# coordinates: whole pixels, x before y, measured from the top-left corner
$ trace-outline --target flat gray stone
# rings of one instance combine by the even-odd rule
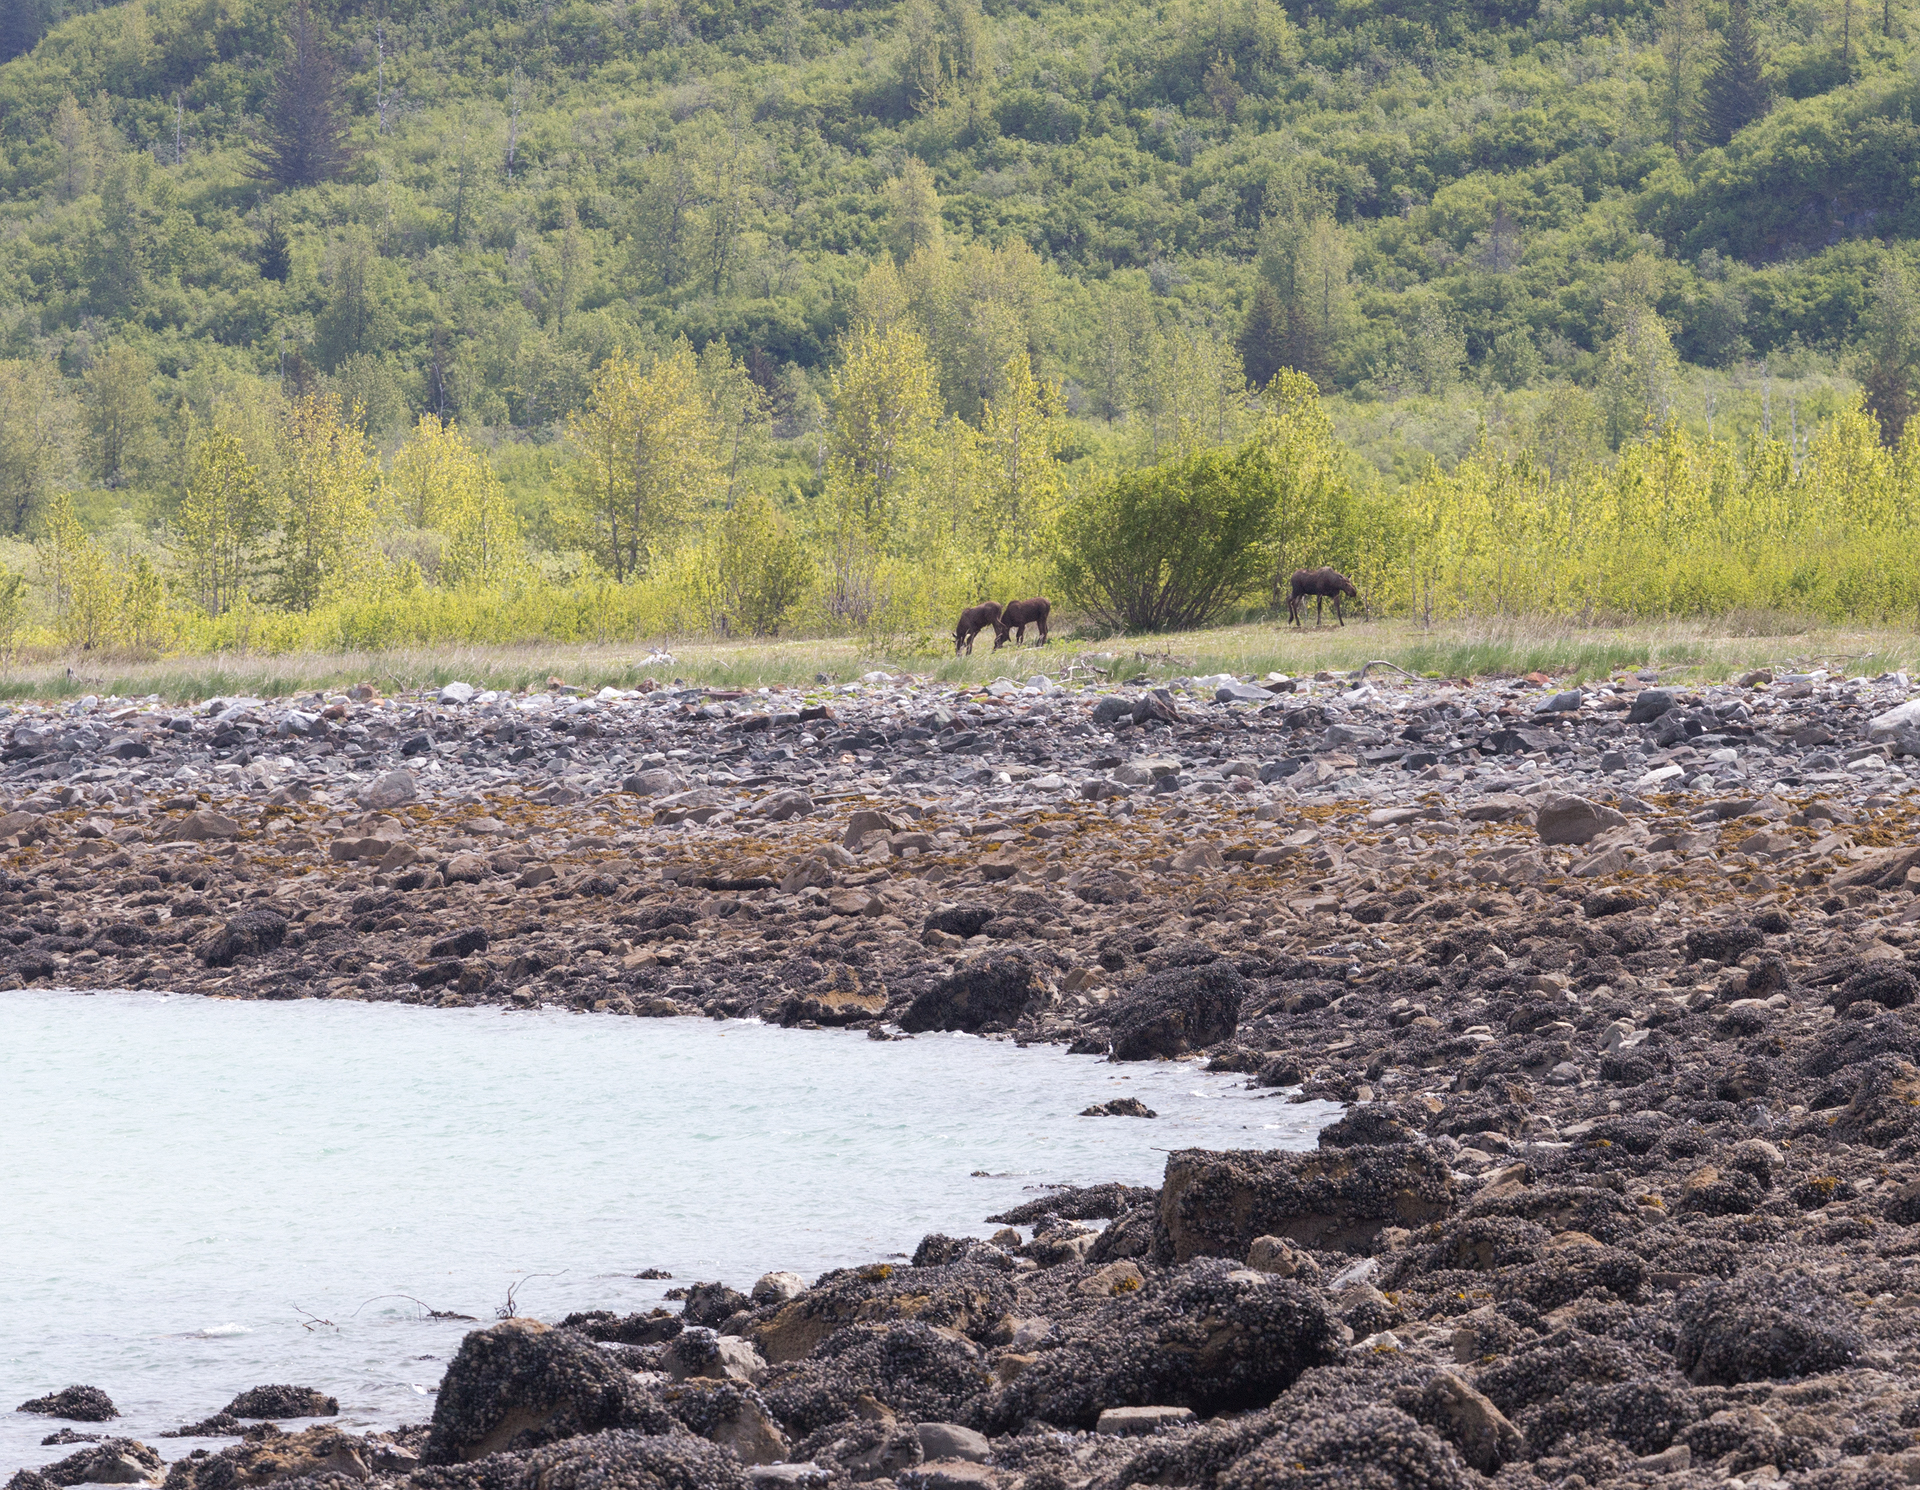
[[[1191,1408],[1174,1406],[1132,1406],[1106,1409],[1100,1413],[1096,1425],[1096,1433],[1114,1436],[1138,1436],[1152,1433],[1160,1428],[1194,1420],[1195,1414]]]
[[[991,1459],[991,1447],[986,1437],[977,1431],[952,1423],[922,1423],[915,1426],[924,1456],[928,1461],[946,1459],[983,1463]]]

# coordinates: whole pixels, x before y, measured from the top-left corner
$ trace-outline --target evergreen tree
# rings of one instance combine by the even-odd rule
[[[1752,22],[1747,0],[1732,0],[1728,25],[1721,41],[1720,59],[1704,83],[1706,130],[1713,143],[1724,144],[1741,128],[1765,115],[1769,106],[1768,88],[1763,76],[1758,38]]]
[[[1247,313],[1237,343],[1249,381],[1257,388],[1264,388],[1285,363],[1286,313],[1274,288],[1263,280],[1256,291],[1253,302]]]
[[[0,0],[0,62],[31,51],[46,30],[49,18],[44,0]]]
[[[268,215],[266,227],[257,251],[257,262],[262,278],[285,283],[290,273],[290,241],[275,216]]]
[[[274,87],[266,108],[267,138],[251,151],[256,179],[269,180],[285,188],[314,185],[340,176],[350,159],[340,107],[334,61],[325,46],[307,0],[297,0],[288,22],[288,51],[276,73]]]
[[[1318,390],[1325,391],[1332,383],[1331,348],[1320,321],[1308,313],[1297,298],[1287,305],[1282,360],[1282,364],[1304,374],[1312,380]]]

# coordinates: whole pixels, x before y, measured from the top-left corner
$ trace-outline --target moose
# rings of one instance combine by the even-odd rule
[[[1300,625],[1304,598],[1316,598],[1316,629],[1321,625],[1325,600],[1330,597],[1334,601],[1337,621],[1343,626],[1342,597],[1351,597],[1362,606],[1363,617],[1367,614],[1366,606],[1353,582],[1332,568],[1322,568],[1295,571],[1291,577],[1291,591],[1287,605],[1288,618],[1293,625]]]
[[[971,656],[974,639],[979,632],[991,626],[999,639],[1003,607],[997,602],[990,601],[962,610],[954,634],[956,657],[964,651]],[[996,649],[1001,642],[997,638]]]
[[[1046,645],[1048,641],[1048,621],[1050,614],[1050,603],[1046,598],[1037,597],[1008,603],[1001,611],[996,627],[995,651],[1005,644],[1011,634],[1017,645],[1024,645],[1024,632],[1028,625],[1036,626],[1038,635],[1036,645]]]
[[[1048,643],[1048,623],[1051,607],[1048,599],[1036,597],[1003,605],[990,601],[964,609],[955,627],[955,655],[971,654],[975,637],[990,625],[995,633],[994,650],[1006,644],[1010,637],[1023,646],[1025,629],[1029,624],[1037,628],[1039,646]]]

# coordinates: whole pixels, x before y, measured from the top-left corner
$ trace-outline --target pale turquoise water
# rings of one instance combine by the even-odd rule
[[[925,1232],[988,1234],[983,1218],[1057,1181],[1158,1183],[1167,1148],[1308,1146],[1335,1109],[1279,1101],[1187,1063],[1118,1067],[1057,1051],[947,1035],[883,1044],[853,1033],[786,1031],[750,1024],[316,1002],[242,1003],[148,994],[92,995],[30,991],[0,994],[0,1475],[64,1454],[37,1441],[60,1424],[6,1409],[75,1381],[105,1388],[127,1416],[110,1430],[142,1437],[220,1409],[239,1389],[271,1381],[318,1386],[341,1398],[346,1422],[383,1425],[430,1416],[432,1388],[467,1325],[427,1321],[396,1292],[489,1320],[517,1278],[521,1311],[553,1320],[573,1308],[651,1308],[671,1284],[633,1279],[646,1266],[744,1288],[768,1269],[820,1270],[911,1250]],[[1134,1094],[1162,1114],[1156,1121],[1075,1117],[1090,1102]],[[196,1441],[155,1443],[171,1458]]]

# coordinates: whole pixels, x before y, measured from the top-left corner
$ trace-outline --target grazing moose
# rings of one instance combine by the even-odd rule
[[[1024,630],[1029,624],[1034,625],[1038,633],[1037,645],[1045,645],[1048,641],[1048,619],[1050,615],[1050,602],[1044,598],[1035,597],[1024,601],[1011,602],[1004,607],[996,624],[995,651],[1005,644],[1011,634],[1017,644],[1024,645]]]
[[[954,636],[956,657],[963,651],[971,655],[973,642],[979,632],[992,626],[999,635],[999,625],[1002,614],[1002,606],[997,602],[990,601],[963,610],[956,626]]]
[[[1361,604],[1364,617],[1367,608],[1353,583],[1331,567],[1295,571],[1291,578],[1291,591],[1287,606],[1290,623],[1299,626],[1304,598],[1316,598],[1316,627],[1320,626],[1326,598],[1334,599],[1337,620],[1343,627],[1342,596],[1351,597]]]

